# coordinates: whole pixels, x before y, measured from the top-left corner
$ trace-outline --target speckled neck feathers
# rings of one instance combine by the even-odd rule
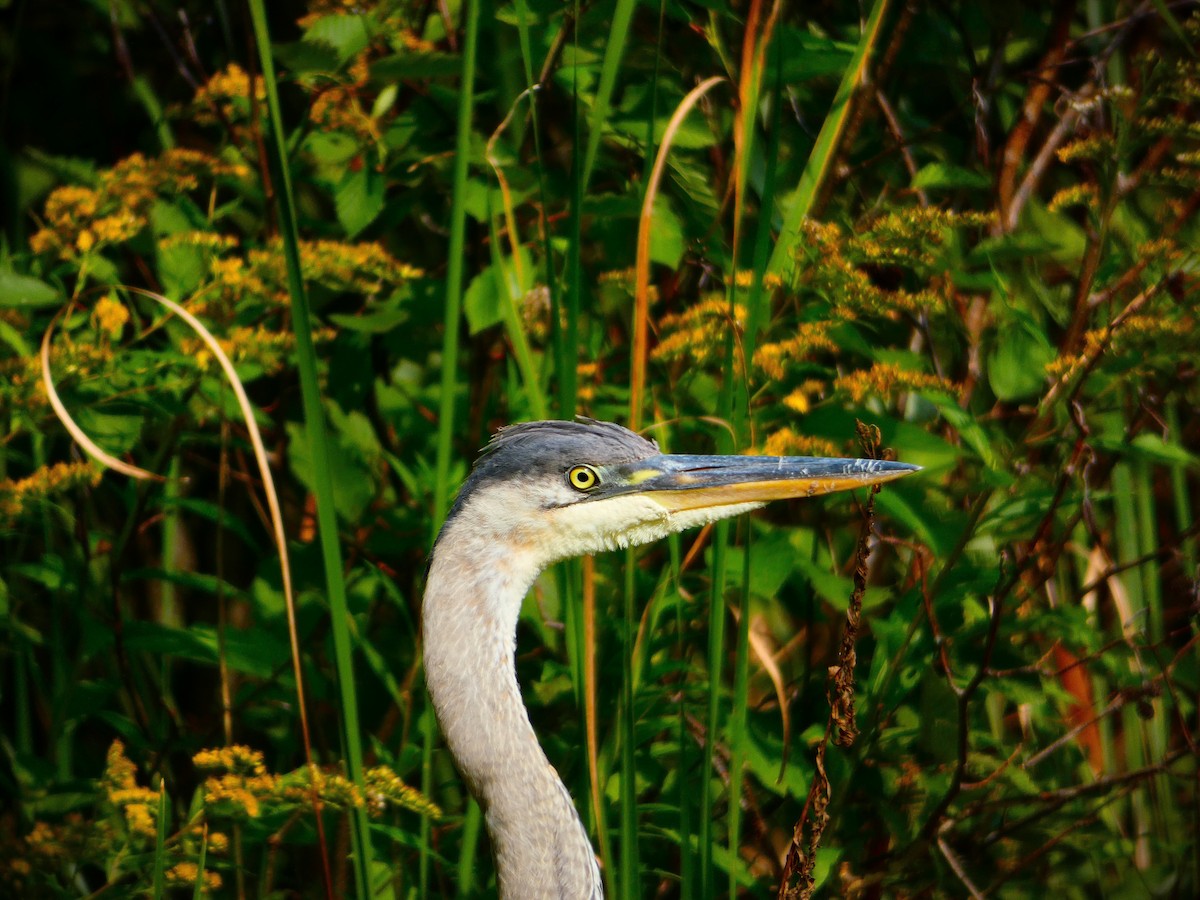
[[[497,867],[500,895],[503,900],[601,900],[603,892],[595,855],[565,787],[539,747],[521,698],[514,668],[515,630],[521,602],[541,568],[535,555],[483,538],[474,530],[449,524],[440,538],[431,564],[423,607],[423,637],[426,680],[443,734],[465,780],[484,810]]]

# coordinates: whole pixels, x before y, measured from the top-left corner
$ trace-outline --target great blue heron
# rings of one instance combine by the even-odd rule
[[[559,560],[653,541],[672,533],[751,510],[775,499],[810,496],[888,481],[916,471],[916,466],[878,460],[793,457],[662,455],[655,443],[616,424],[584,419],[525,423],[502,428],[487,445],[458,495],[434,547],[422,604],[425,678],[446,742],[469,789],[482,807],[495,858],[500,896],[506,900],[603,898],[603,887],[595,855],[568,791],[541,750],[522,701],[514,666],[516,625],[523,599],[542,569]]]

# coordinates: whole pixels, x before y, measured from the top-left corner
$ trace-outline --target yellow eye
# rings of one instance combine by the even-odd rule
[[[568,473],[568,480],[572,487],[582,491],[587,491],[592,489],[598,485],[599,481],[599,477],[595,470],[588,466],[580,465],[572,468]]]

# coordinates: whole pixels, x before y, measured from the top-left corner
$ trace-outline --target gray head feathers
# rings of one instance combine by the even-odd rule
[[[446,519],[446,525],[454,519],[474,493],[488,484],[538,478],[560,473],[564,475],[571,467],[582,463],[598,466],[629,462],[654,456],[660,452],[657,443],[616,424],[579,416],[575,421],[535,421],[502,427],[482,450],[468,478],[461,489]]]

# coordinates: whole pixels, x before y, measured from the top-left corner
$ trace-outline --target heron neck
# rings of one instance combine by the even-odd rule
[[[501,898],[602,898],[602,890],[594,853],[567,790],[539,746],[520,694],[515,671],[515,631],[521,604],[541,566],[509,547],[498,553],[494,542],[476,541],[456,533],[451,524],[439,540],[429,571],[422,613],[425,678],[448,747],[471,792],[482,807],[495,858]]]

